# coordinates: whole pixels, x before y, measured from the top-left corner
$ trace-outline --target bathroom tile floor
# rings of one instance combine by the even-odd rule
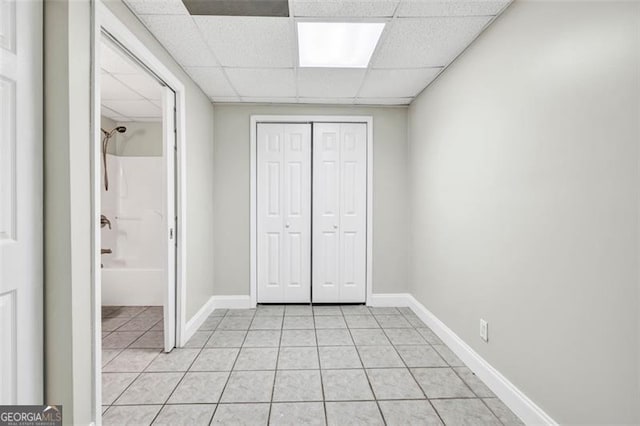
[[[257,425],[393,425],[424,424],[513,425],[522,423],[409,308],[372,308],[361,306],[260,305],[257,309],[214,311],[184,348],[175,349],[169,354],[162,353],[162,311],[160,307],[103,307],[103,425],[206,425],[210,424]]]

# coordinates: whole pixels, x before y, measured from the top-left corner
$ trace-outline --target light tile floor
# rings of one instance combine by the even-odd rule
[[[186,425],[228,424],[233,425],[379,425],[439,424],[464,425],[510,425],[523,424],[409,308],[370,308],[363,306],[260,305],[256,310],[215,310],[184,348],[162,353],[162,311],[157,307],[128,308],[108,307],[103,308],[103,424],[108,425],[145,425],[149,424]]]

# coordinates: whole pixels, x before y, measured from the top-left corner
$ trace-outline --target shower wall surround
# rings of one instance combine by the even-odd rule
[[[102,255],[102,305],[161,305],[163,301],[162,281],[165,262],[163,250],[163,195],[162,180],[163,166],[161,129],[157,133],[153,131],[154,124],[160,128],[160,123],[122,123],[128,127],[127,133],[116,136],[115,153],[132,153],[132,155],[119,155],[107,154],[107,166],[109,170],[110,182],[109,192],[102,189],[102,212],[111,222],[111,229],[104,227],[101,231],[103,249],[111,249],[112,253]],[[148,136],[155,134],[157,141],[157,147]],[[141,128],[153,129],[144,133]],[[133,147],[140,142],[140,146]],[[140,155],[148,153],[152,155]]]

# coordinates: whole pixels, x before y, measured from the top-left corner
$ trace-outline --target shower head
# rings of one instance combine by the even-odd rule
[[[127,129],[125,126],[118,126],[113,129],[109,131],[104,130],[106,129],[101,128],[101,130],[104,135],[102,142],[102,155],[104,170],[104,182],[105,190],[108,191],[109,187],[108,175],[107,166],[107,151],[110,139],[116,133],[125,133]]]
[[[116,132],[120,133],[124,133],[128,130],[127,129],[125,126],[118,126],[116,127],[110,131],[104,130],[106,129],[101,128],[101,130],[104,135],[104,136],[109,137],[114,133]]]

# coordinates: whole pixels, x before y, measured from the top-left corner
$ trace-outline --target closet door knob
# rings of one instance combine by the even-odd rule
[[[290,223],[286,223],[285,227],[288,228],[290,228]]]
[[[334,224],[333,227],[334,229],[338,229],[338,225],[336,224]]]

